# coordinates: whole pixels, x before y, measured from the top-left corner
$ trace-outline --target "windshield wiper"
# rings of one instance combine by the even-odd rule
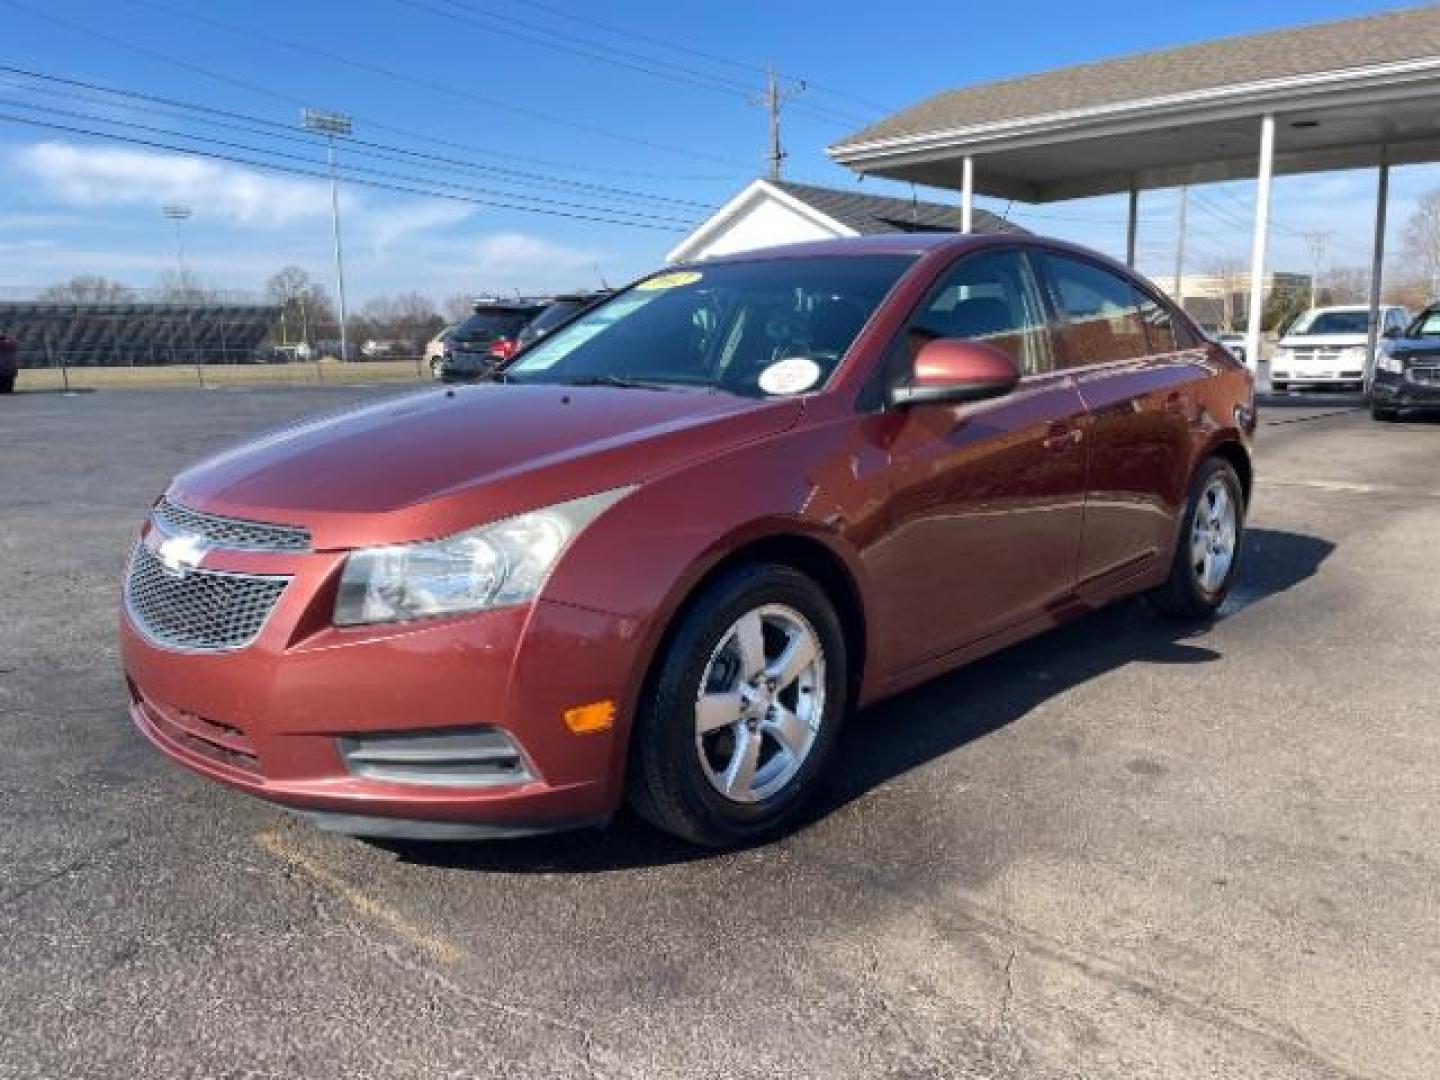
[[[675,384],[646,380],[628,378],[607,373],[577,376],[573,378],[559,380],[560,385],[577,386],[591,386],[633,389],[670,390],[675,389]]]

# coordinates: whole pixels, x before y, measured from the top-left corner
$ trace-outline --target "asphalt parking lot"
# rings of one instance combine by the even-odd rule
[[[872,709],[853,721],[825,805],[799,833],[753,851],[698,854],[623,817],[611,829],[518,842],[397,848],[318,833],[269,807],[170,767],[129,728],[113,638],[119,574],[134,525],[172,472],[209,448],[292,417],[396,390],[297,389],[24,394],[0,403],[0,994],[0,1077],[773,1077],[1434,1077],[1440,1074],[1440,594],[1440,420],[1374,424],[1351,397],[1292,397],[1263,407],[1255,504],[1240,586],[1218,623],[1178,629],[1126,603]]]

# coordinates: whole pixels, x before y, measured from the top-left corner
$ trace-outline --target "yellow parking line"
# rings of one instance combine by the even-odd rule
[[[395,909],[366,895],[330,869],[289,844],[277,829],[257,833],[255,840],[263,848],[369,918],[382,924],[394,933],[441,963],[449,965],[457,962],[465,955],[457,946],[414,925]]]

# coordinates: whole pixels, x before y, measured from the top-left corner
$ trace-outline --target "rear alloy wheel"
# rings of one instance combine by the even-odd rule
[[[779,828],[792,819],[810,795],[833,746],[846,706],[846,659],[840,621],[824,592],[810,579],[790,567],[747,566],[718,580],[689,608],[660,661],[660,667],[637,719],[628,798],[638,813],[661,828],[701,844],[719,846],[751,840]]]
[[[1211,615],[1221,606],[1231,587],[1239,558],[1243,533],[1244,503],[1243,490],[1234,468],[1224,459],[1210,458],[1203,463],[1194,480],[1169,579],[1150,594],[1152,602],[1164,613],[1183,618],[1203,618]]]

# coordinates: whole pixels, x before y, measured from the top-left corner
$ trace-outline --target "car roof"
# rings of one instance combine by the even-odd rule
[[[919,255],[947,247],[965,247],[990,234],[925,233],[917,232],[857,236],[811,241],[753,249],[710,257],[701,262],[711,264],[782,258],[801,258],[823,256]]]

